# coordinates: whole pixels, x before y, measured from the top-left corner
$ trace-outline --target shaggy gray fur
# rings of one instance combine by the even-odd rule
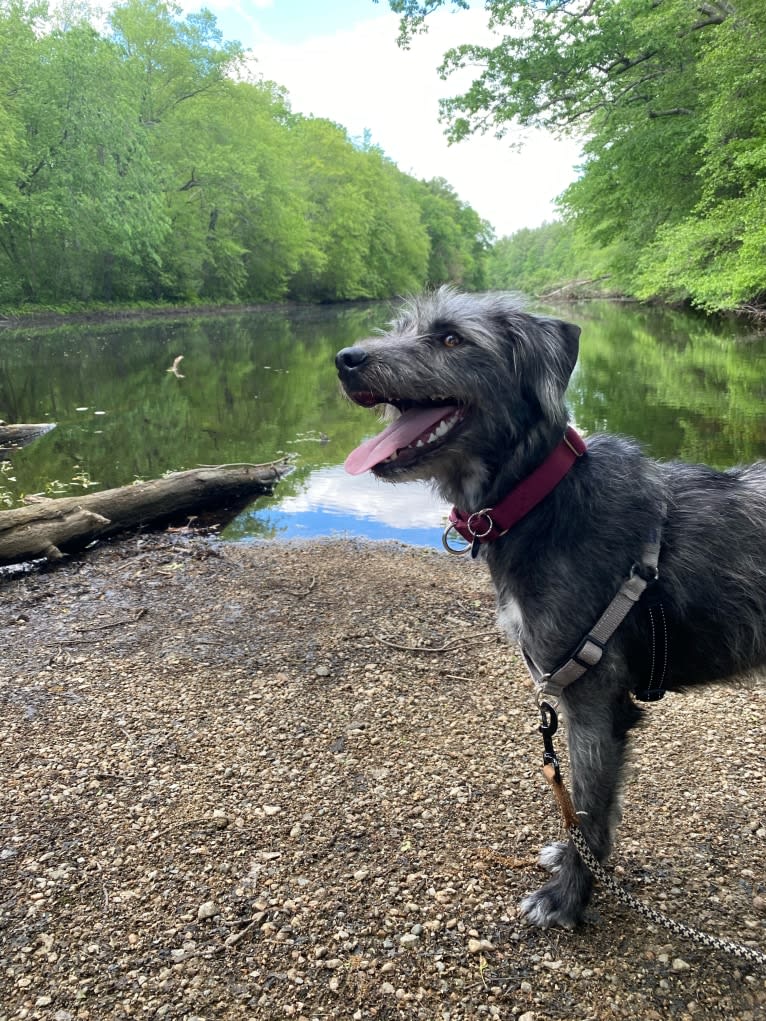
[[[551,494],[504,537],[481,548],[497,591],[499,620],[535,662],[548,671],[566,660],[618,590],[666,506],[659,579],[651,590],[667,621],[669,658],[663,686],[670,691],[755,670],[766,663],[766,462],[722,472],[703,466],[655,462],[645,457],[635,442],[609,434],[590,437],[587,452]],[[431,479],[445,498],[466,512],[492,506],[533,470],[560,441],[568,419],[564,393],[577,358],[579,328],[555,319],[529,314],[508,294],[468,295],[446,287],[409,302],[387,332],[339,352],[335,362],[348,395],[397,407],[449,401],[464,409],[464,418],[442,440],[372,469],[383,479]],[[639,603],[614,635],[601,662],[566,690],[561,700],[567,723],[574,805],[583,816],[583,831],[599,860],[608,856],[618,815],[618,795],[628,733],[642,715],[633,698],[648,682],[650,642],[647,614]],[[522,902],[521,909],[531,923],[571,927],[581,921],[590,896],[591,876],[570,843],[546,848],[541,859],[554,878]]]

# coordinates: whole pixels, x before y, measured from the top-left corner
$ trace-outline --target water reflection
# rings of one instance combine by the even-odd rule
[[[369,474],[354,477],[347,475],[341,466],[331,466],[307,473],[294,494],[276,500],[267,512],[257,505],[238,518],[225,532],[228,538],[242,538],[265,531],[271,537],[292,539],[351,534],[372,539],[396,538],[400,541],[416,545],[435,545],[441,548],[440,534],[446,523],[449,507],[425,484],[413,483],[395,486],[381,481]]]
[[[339,467],[348,451],[376,429],[374,415],[340,398],[333,365],[334,352],[386,323],[391,311],[385,304],[336,308],[310,308],[112,324],[77,324],[55,329],[0,330],[0,418],[10,422],[58,422],[58,428],[15,455],[11,469],[0,474],[0,506],[18,502],[24,494],[45,491],[75,493],[94,482],[102,489],[200,464],[268,461],[288,451],[296,456],[297,471],[279,487],[276,496],[240,516],[226,532],[231,538],[311,536],[336,533],[394,538],[438,545],[445,509],[425,487],[387,486],[369,477],[351,479]],[[590,303],[552,311],[582,325],[581,357],[568,395],[578,427],[591,432],[604,429],[636,436],[654,456],[707,462],[720,467],[765,456],[766,339],[739,323],[634,306]],[[182,354],[176,373],[167,371]]]

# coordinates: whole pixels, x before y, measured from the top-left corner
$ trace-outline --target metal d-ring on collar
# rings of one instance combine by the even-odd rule
[[[447,552],[456,555],[463,555],[470,551],[473,557],[477,555],[480,545],[491,542],[507,534],[509,530],[551,492],[572,467],[586,452],[586,444],[570,425],[561,440],[545,459],[524,479],[515,486],[496,506],[483,509],[469,514],[453,506],[449,516],[449,522],[442,535],[442,543]],[[454,540],[451,535],[453,531],[463,539],[467,545],[458,547],[451,544]]]
[[[495,531],[497,539],[505,534],[509,529],[500,532],[491,516],[492,508],[485,508],[469,515],[465,523],[465,527],[472,537],[473,542],[468,542],[467,537],[463,540],[468,544],[460,547],[454,547],[449,544],[451,532],[459,533],[453,520],[446,527],[442,535],[442,543],[446,551],[454,555],[463,555],[473,550],[475,543],[485,540]],[[489,526],[483,531],[479,531],[477,527],[478,519],[483,519]]]

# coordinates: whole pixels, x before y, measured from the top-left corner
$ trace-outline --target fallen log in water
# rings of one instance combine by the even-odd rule
[[[0,564],[18,563],[37,558],[59,559],[64,553],[82,548],[95,539],[140,526],[158,526],[178,518],[235,503],[241,506],[248,498],[271,492],[275,483],[290,471],[289,461],[283,460],[263,465],[235,465],[209,466],[171,474],[163,478],[81,496],[60,498],[41,498],[22,508],[0,512]]]
[[[0,423],[0,456],[9,454],[28,445],[32,442],[55,428],[55,423],[21,424],[12,424]]]

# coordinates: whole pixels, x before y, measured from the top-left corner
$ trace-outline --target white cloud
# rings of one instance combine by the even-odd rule
[[[392,528],[443,528],[450,508],[424,483],[412,483],[396,486],[380,481],[370,473],[353,477],[346,474],[341,466],[320,469],[311,472],[296,495],[287,497],[278,504],[279,511],[286,514],[297,514],[308,511],[323,511],[341,516],[377,521]]]
[[[374,140],[403,170],[422,178],[445,177],[464,201],[468,202],[503,235],[525,226],[534,226],[554,216],[553,200],[574,177],[573,167],[579,155],[575,142],[561,142],[542,132],[527,132],[523,149],[514,152],[509,141],[481,135],[449,147],[438,119],[438,99],[457,93],[471,79],[440,81],[436,69],[446,48],[461,41],[487,39],[486,14],[479,9],[454,14],[445,11],[432,18],[430,32],[415,39],[410,50],[401,50],[396,44],[398,18],[389,14],[357,21],[345,29],[290,45],[270,40],[255,29],[253,37],[241,41],[253,48],[256,71],[288,88],[294,111],[325,117],[344,125],[352,136],[361,136],[366,127]]]

